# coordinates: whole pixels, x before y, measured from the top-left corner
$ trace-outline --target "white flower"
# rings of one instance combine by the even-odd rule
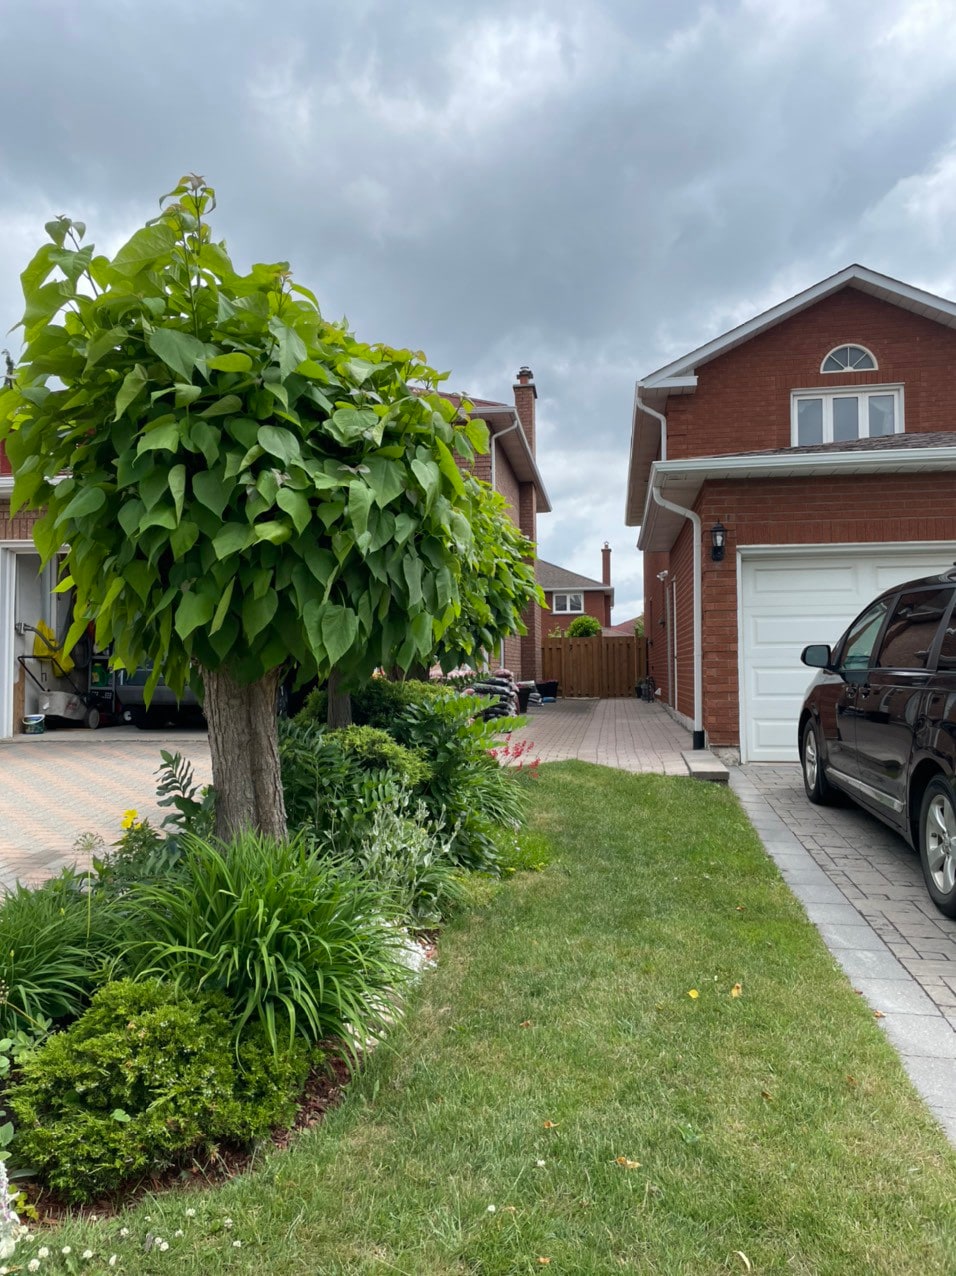
[[[184,1236],[184,1233],[183,1229],[177,1229],[174,1233],[174,1238],[180,1238]]]
[[[487,1212],[492,1214],[496,1212],[496,1205],[492,1204],[487,1207]]]
[[[169,1248],[169,1242],[164,1240],[158,1243],[158,1247],[161,1252],[166,1252]]]
[[[185,1216],[191,1218],[196,1216],[196,1212],[195,1208],[190,1207],[185,1210]]]
[[[536,1168],[544,1168],[546,1165],[546,1161],[542,1159],[536,1159]]]
[[[129,1229],[126,1227],[124,1227],[119,1230],[119,1235],[122,1239],[129,1236]]]
[[[233,1240],[232,1244],[234,1248],[241,1248],[242,1244],[241,1240]]]
[[[71,1247],[69,1245],[63,1246],[61,1250],[61,1254],[65,1256],[69,1255],[72,1251]]]
[[[44,1246],[38,1249],[37,1254],[40,1259],[44,1259],[49,1257],[50,1251],[48,1247]]]
[[[40,1266],[40,1262],[38,1258],[32,1258],[27,1265],[28,1271],[32,1272],[36,1272]]]
[[[82,1252],[81,1257],[85,1260],[92,1259],[93,1255],[93,1251],[89,1249]]]
[[[114,1254],[109,1257],[108,1263],[108,1267],[115,1267],[118,1255]]]
[[[227,1217],[223,1221],[223,1227],[228,1230],[232,1228],[234,1224],[232,1219]]]

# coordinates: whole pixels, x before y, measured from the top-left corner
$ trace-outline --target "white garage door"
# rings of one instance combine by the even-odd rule
[[[804,694],[814,674],[798,660],[804,646],[815,641],[833,644],[854,617],[877,595],[894,584],[951,568],[956,557],[956,545],[936,545],[917,549],[888,545],[832,550],[827,547],[804,547],[766,552],[741,550],[740,610],[740,668],[741,754],[743,762],[797,761],[796,727]]]

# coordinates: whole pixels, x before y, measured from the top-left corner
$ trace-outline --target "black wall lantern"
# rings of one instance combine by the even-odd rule
[[[713,526],[711,530],[711,557],[713,562],[721,562],[724,558],[726,539],[726,529],[722,523],[718,521]]]

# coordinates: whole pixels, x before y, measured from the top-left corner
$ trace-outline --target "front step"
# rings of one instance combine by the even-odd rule
[[[689,775],[693,778],[720,784],[727,784],[729,780],[729,770],[709,749],[683,751],[681,755],[688,769]]]

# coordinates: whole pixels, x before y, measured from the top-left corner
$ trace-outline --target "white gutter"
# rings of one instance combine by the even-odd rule
[[[956,468],[956,444],[943,446],[830,452],[777,451],[773,453],[741,454],[701,457],[655,463],[657,478],[672,478],[676,476],[733,477],[751,473],[766,477],[783,472],[799,476],[804,471],[812,473],[838,473],[845,470],[854,473],[876,473],[929,470],[946,470]]]
[[[0,475],[0,495],[8,495],[12,493],[14,484],[14,477],[11,475]]]
[[[653,486],[651,491],[654,501],[664,509],[688,519],[692,523],[693,545],[693,607],[694,721],[692,747],[696,750],[705,748],[702,718],[702,616],[701,593],[702,559],[701,536],[701,521],[699,516],[691,510],[669,501],[663,497],[657,487]],[[675,623],[675,662],[676,666],[676,627]]]
[[[655,417],[659,421],[661,429],[661,440],[660,444],[661,462],[667,459],[667,424],[666,417],[659,411],[649,406],[642,400],[641,395],[642,383],[637,383],[635,390],[635,408],[640,410],[651,416]]]
[[[693,749],[704,749],[704,735],[702,721],[702,617],[701,588],[702,562],[700,517],[691,510],[666,500],[652,481],[650,493],[656,503],[668,510],[688,519],[692,523],[693,537],[693,606],[694,714]],[[660,412],[644,403],[640,396],[640,384],[635,391],[635,403],[641,410],[659,420],[661,431],[661,458],[666,461],[667,431],[666,417]],[[674,662],[676,668],[676,616],[674,617]]]

